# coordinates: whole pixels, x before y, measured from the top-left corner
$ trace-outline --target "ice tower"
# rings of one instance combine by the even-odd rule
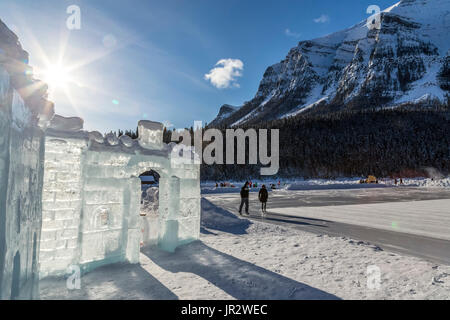
[[[21,47],[16,36],[0,21],[0,299],[29,299],[36,298],[38,294],[39,246],[42,210],[41,203],[43,179],[44,141],[44,132],[49,119],[53,116],[53,104],[45,99],[47,88],[45,84],[31,77],[31,69],[28,65],[28,55]]]

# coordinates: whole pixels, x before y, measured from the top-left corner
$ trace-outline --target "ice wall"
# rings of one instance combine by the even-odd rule
[[[43,203],[43,219],[41,243],[41,277],[64,274],[69,266],[76,265],[86,272],[98,266],[123,261],[138,263],[141,241],[147,244],[157,243],[163,250],[172,251],[179,245],[198,239],[200,227],[200,197],[199,164],[172,164],[172,147],[162,143],[162,124],[143,120],[139,124],[139,139],[133,140],[126,136],[119,138],[112,135],[103,136],[97,132],[86,132],[73,125],[77,120],[57,116],[47,131]],[[158,215],[151,220],[140,217],[141,184],[139,175],[152,169],[160,174]]]
[[[28,55],[22,48],[16,35],[12,32],[0,20],[0,299],[23,299],[38,298],[39,246],[39,242],[41,226],[41,202],[43,178],[44,136],[44,131],[49,121],[53,116],[53,104],[45,99],[47,86],[40,81],[33,79],[32,70],[28,64]]]
[[[50,135],[45,138],[45,164],[43,194],[42,198],[43,206],[42,216],[43,220],[40,247],[41,276],[45,276],[60,270],[64,270],[75,261],[79,253],[78,241],[82,204],[82,155],[88,144],[87,139],[56,138]]]
[[[19,94],[10,84],[10,78],[5,69],[0,66],[0,299],[30,299],[38,297],[38,265],[39,243],[41,223],[41,203],[44,149],[43,138],[43,131],[33,123],[33,115]]]

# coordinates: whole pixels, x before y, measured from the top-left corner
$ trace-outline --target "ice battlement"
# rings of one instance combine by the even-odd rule
[[[155,149],[161,149],[163,146],[163,124],[156,122],[141,120],[138,125],[139,144],[144,148],[149,149],[157,148]]]
[[[113,152],[138,153],[148,155],[158,155],[168,157],[176,143],[167,144],[163,143],[163,132],[164,126],[162,123],[145,120],[138,121],[138,139],[133,139],[125,134],[119,137],[112,133],[104,135],[97,131],[83,131],[84,120],[77,117],[65,117],[56,114],[49,124],[46,134],[47,136],[86,140],[91,150]]]

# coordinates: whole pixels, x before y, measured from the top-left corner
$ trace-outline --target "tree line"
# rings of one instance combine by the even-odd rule
[[[448,102],[443,104],[435,102],[426,106],[406,105],[393,109],[370,109],[355,111],[348,110],[344,111],[322,113],[318,112],[303,114],[293,117],[252,125],[253,129],[280,129],[279,147],[280,153],[280,164],[279,177],[331,178],[375,175],[379,177],[390,177],[425,176],[428,168],[433,168],[445,175],[450,172],[450,108]],[[203,165],[201,167],[201,179],[206,180],[222,180],[259,178],[259,165]],[[171,141],[171,130],[164,130],[164,140],[167,143]],[[135,136],[136,132],[125,131],[121,133]],[[224,138],[226,128],[216,128],[223,131]],[[243,126],[244,131],[251,126]]]

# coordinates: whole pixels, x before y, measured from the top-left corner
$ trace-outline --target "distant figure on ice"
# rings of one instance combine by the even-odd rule
[[[249,182],[247,181],[241,189],[240,194],[241,198],[241,202],[239,210],[239,214],[242,215],[242,208],[245,203],[245,210],[247,215],[249,215],[248,209],[249,205],[249,190],[248,185],[249,187]]]
[[[268,198],[268,192],[265,185],[262,185],[262,187],[259,192],[258,198],[262,205],[261,207],[262,211],[262,215],[266,214],[266,206]]]

